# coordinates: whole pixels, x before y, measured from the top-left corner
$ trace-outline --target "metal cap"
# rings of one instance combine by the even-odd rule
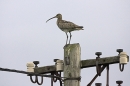
[[[102,83],[95,83],[95,86],[102,86]]]

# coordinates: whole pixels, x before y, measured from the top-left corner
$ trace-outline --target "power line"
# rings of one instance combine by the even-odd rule
[[[1,68],[0,66],[0,71],[2,71],[12,72],[19,73],[26,74],[30,76],[36,75],[34,76],[39,76],[53,78],[51,77],[56,78],[57,78],[61,79],[65,77],[61,77],[50,75],[38,74],[39,73],[28,72],[20,70],[11,69],[5,68]]]

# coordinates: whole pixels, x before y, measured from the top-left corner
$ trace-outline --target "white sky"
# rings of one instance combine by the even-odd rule
[[[72,38],[71,43],[80,43],[81,49],[81,60],[88,59],[95,59],[95,52],[100,51],[104,54],[100,57],[104,57],[113,56],[117,55],[116,49],[121,48],[130,56],[130,40],[129,35],[130,29],[130,1],[128,0],[82,0],[67,1],[55,0],[51,1],[37,0],[1,0],[0,3],[0,59],[1,57],[0,63],[0,67],[15,69],[22,70],[26,71],[26,63],[31,62],[36,60],[40,61],[39,67],[40,66],[54,65],[53,59],[63,59],[63,46],[65,45],[66,37],[65,33],[58,28],[56,24],[56,19],[54,19],[45,24],[46,20],[54,16],[59,13],[63,14],[63,19],[73,22],[78,25],[84,26],[84,31],[78,31],[72,32]],[[28,76],[22,74],[12,73],[0,71],[0,86],[39,86],[36,84],[32,84]],[[124,82],[121,86],[129,86],[130,76],[130,65],[129,63],[125,66],[125,70],[120,73],[118,64],[110,65],[110,86],[117,86],[116,80],[123,80]],[[81,77],[82,77],[80,85],[82,86],[86,86],[95,75],[96,73],[96,68],[95,67],[91,68],[81,69]],[[106,86],[106,70],[104,70],[101,77],[98,77],[92,86],[95,86],[95,82],[101,82],[102,86]],[[42,86],[50,86],[50,78],[44,78],[44,82]],[[53,85],[56,86],[60,84],[58,83]]]

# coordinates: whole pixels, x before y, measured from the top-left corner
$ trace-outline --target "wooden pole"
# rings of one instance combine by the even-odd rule
[[[80,79],[80,73],[81,63],[80,65],[81,59],[81,54],[80,56],[81,52],[81,49],[79,44],[78,43],[76,44],[69,44],[64,47],[64,77],[67,77],[67,79],[65,79],[64,84],[64,86],[80,86],[80,80],[79,80],[75,80],[79,78]]]

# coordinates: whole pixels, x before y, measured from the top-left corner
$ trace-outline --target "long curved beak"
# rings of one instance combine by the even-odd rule
[[[54,18],[57,18],[55,17],[57,16],[53,17],[47,20],[46,23],[50,20]]]

